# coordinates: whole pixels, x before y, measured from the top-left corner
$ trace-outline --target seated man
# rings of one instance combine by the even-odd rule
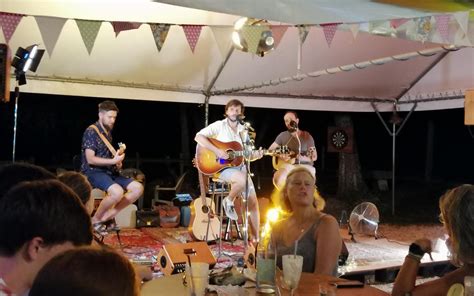
[[[142,184],[130,178],[122,176],[119,172],[122,167],[122,163],[125,157],[123,151],[116,152],[111,145],[112,141],[112,132],[119,110],[115,103],[111,101],[104,101],[98,105],[98,121],[91,125],[85,130],[82,141],[81,172],[86,176],[93,187],[107,192],[107,196],[103,199],[94,215],[92,219],[93,225],[95,230],[103,234],[106,229],[105,223],[109,225],[112,230],[116,226],[112,219],[116,216],[118,212],[137,200],[143,194],[143,188]]]
[[[285,182],[289,172],[297,166],[303,166],[312,173],[314,178],[316,178],[316,171],[313,165],[317,158],[317,152],[315,146],[314,140],[309,132],[303,131],[298,128],[299,120],[297,113],[293,111],[287,111],[284,116],[284,121],[287,131],[281,132],[269,148],[269,150],[274,150],[282,146],[286,147],[290,150],[290,154],[282,154],[278,156],[279,159],[273,179],[274,186],[278,189],[281,189]]]
[[[92,235],[90,218],[86,210],[75,193],[67,186],[56,180],[24,182],[15,186],[0,199],[0,295],[25,295],[30,288],[38,272],[51,258],[60,253],[75,246],[89,245],[92,241]]]

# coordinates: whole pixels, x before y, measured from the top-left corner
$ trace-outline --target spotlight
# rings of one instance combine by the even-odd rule
[[[31,45],[25,49],[21,47],[18,48],[14,57],[10,65],[15,68],[15,72],[19,85],[26,84],[26,80],[25,73],[28,71],[36,72],[38,66],[45,51],[38,49],[38,45]]]
[[[236,21],[234,25],[234,31],[232,35],[232,39],[235,47],[240,50],[246,52],[250,51],[262,57],[274,48],[274,39],[270,28],[270,24],[265,20],[260,20],[252,18],[243,17]],[[257,34],[258,40],[252,40],[253,34]],[[253,43],[257,41],[257,44]]]

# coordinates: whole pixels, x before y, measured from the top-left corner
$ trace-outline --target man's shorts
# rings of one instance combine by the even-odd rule
[[[84,173],[87,177],[93,188],[97,188],[107,192],[108,188],[114,184],[118,184],[126,191],[128,186],[134,179],[126,177],[117,174],[117,175],[113,174],[110,172],[95,170],[89,170]]]

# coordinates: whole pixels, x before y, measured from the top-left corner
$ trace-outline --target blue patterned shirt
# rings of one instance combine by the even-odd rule
[[[85,150],[88,149],[95,151],[95,156],[102,158],[113,158],[112,154],[95,130],[89,126],[85,131],[83,135],[82,141],[81,158],[81,172],[85,173],[89,170],[95,170],[107,172],[107,171],[112,172],[114,166],[97,166],[89,165],[86,159],[85,154]],[[98,128],[102,135],[104,135],[111,144],[112,142],[112,138],[111,133],[107,133],[101,126],[98,121],[93,124]]]

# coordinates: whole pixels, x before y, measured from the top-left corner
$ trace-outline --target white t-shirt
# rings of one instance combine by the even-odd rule
[[[238,124],[237,129],[237,133],[234,132],[228,122],[227,118],[224,119],[217,121],[207,126],[197,133],[198,135],[202,135],[209,138],[214,138],[222,142],[236,141],[242,144],[240,133],[245,131],[244,125]]]

